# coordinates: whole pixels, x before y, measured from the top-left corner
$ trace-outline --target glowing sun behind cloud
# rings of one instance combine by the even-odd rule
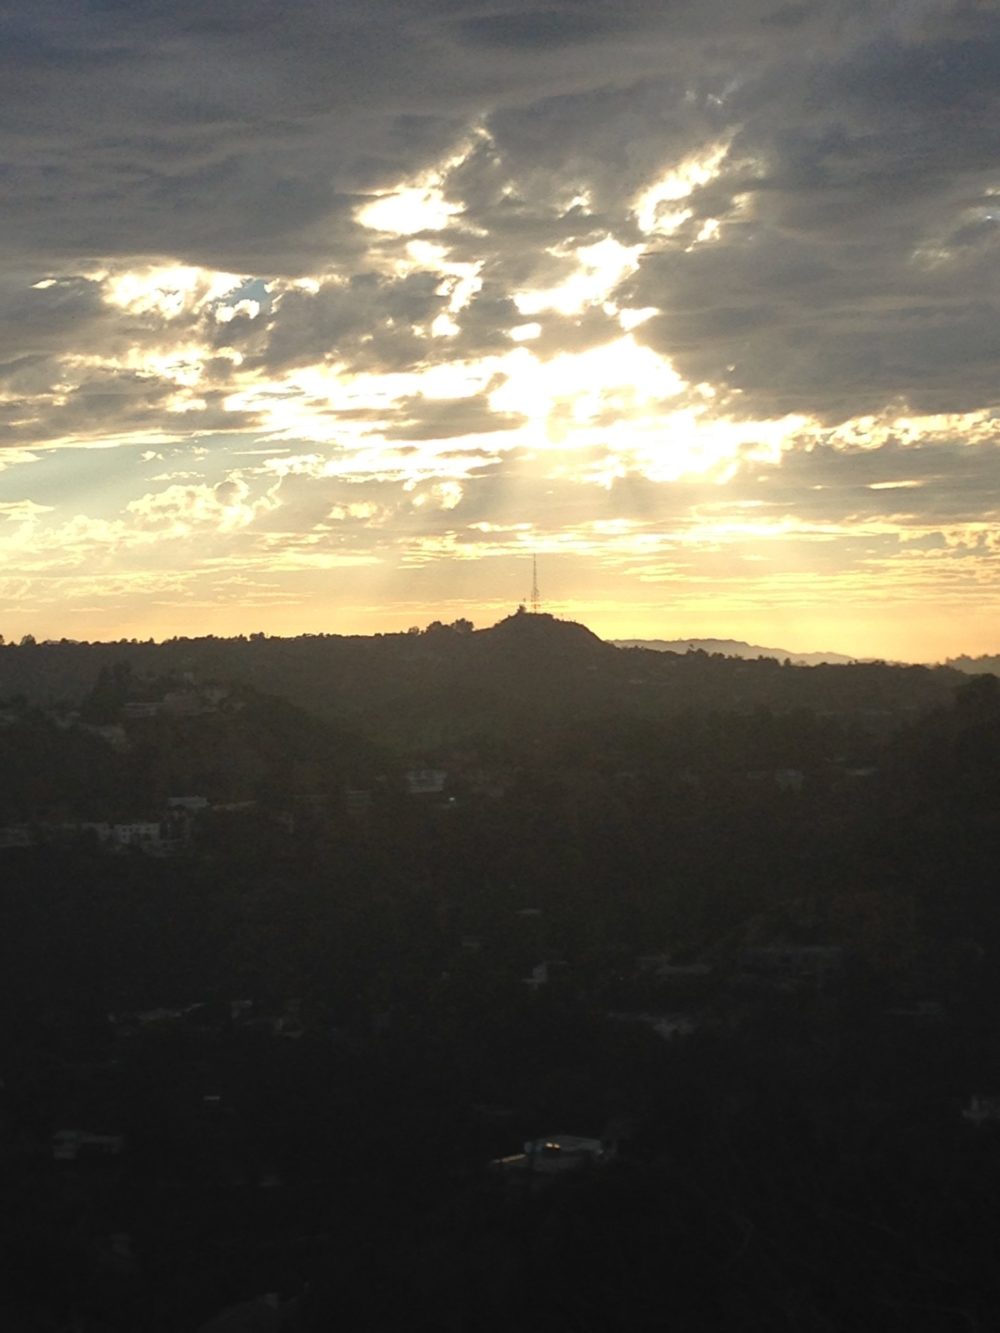
[[[19,99],[2,135],[9,186],[0,231],[0,630],[58,636],[239,630],[382,629],[465,614],[482,623],[525,596],[525,561],[540,552],[549,603],[609,633],[725,635],[896,656],[987,646],[1000,601],[996,298],[999,240],[989,6],[859,6],[729,5],[723,32],[717,6],[610,5],[590,24],[588,6],[495,5],[472,17],[452,2],[375,5],[300,5],[261,35],[230,5],[203,24],[170,5],[82,6],[53,49],[46,5],[13,7],[12,33],[31,99]]]

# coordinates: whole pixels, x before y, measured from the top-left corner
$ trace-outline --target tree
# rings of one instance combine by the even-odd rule
[[[126,662],[118,661],[110,665],[102,667],[93,688],[81,703],[80,714],[85,721],[100,724],[111,723],[117,719],[129,695],[132,678],[131,666]]]

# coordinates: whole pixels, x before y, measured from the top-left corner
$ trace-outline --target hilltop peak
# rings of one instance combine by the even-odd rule
[[[584,625],[571,621],[563,620],[544,612],[531,612],[521,608],[482,633],[495,642],[508,642],[534,646],[559,647],[567,650],[594,649],[607,650],[608,645]]]

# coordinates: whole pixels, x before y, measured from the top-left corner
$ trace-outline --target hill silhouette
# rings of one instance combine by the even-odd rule
[[[450,1326],[501,1329],[584,1327],[661,1327],[665,1254],[680,1255],[668,1294],[695,1328],[785,1327],[869,1327],[874,1282],[882,1309],[896,1311],[900,1270],[929,1273],[928,1320],[915,1324],[908,1304],[887,1328],[935,1329],[968,1289],[969,1326],[997,1327],[990,1209],[1000,1187],[995,1122],[972,1126],[967,1110],[994,1121],[1000,932],[994,870],[1000,838],[1000,681],[938,669],[868,663],[806,667],[706,653],[615,648],[572,622],[521,612],[477,633],[467,621],[391,636],[173,640],[164,644],[45,644],[0,648],[0,1055],[0,1149],[14,1186],[0,1215],[0,1242],[13,1257],[0,1326],[175,1333],[264,1290],[283,1296],[288,1328],[398,1327],[415,1308]],[[611,1141],[613,1158],[544,1188],[488,1166],[529,1139],[564,1131]],[[80,824],[162,819],[172,844],[161,857]],[[78,1130],[122,1145],[103,1158],[54,1156]],[[134,1264],[108,1266],[112,1225],[133,1243]],[[413,766],[445,773],[434,793],[405,780]],[[726,1303],[702,1318],[702,1295],[719,1289]],[[9,699],[16,683],[44,705]]]
[[[619,647],[601,640],[586,627],[547,615],[521,611],[477,632],[468,621],[429,625],[425,630],[373,636],[305,635],[290,639],[260,635],[111,643],[48,642],[0,646],[0,699],[20,696],[31,704],[74,706],[93,691],[102,673],[126,668],[135,679],[230,683],[289,700],[307,712],[400,753],[415,754],[454,745],[488,743],[518,750],[567,725],[613,717],[653,721],[689,711],[811,710],[823,714],[899,718],[948,702],[962,674],[952,669],[870,663],[800,666],[765,658],[752,660],[701,651],[678,652]]]
[[[89,702],[105,687],[103,678],[78,712],[65,717],[28,706],[4,708],[0,739],[0,764],[5,776],[0,792],[0,823],[71,817],[119,820],[142,818],[165,807],[170,796],[197,795],[214,803],[266,801],[287,804],[290,799],[337,795],[345,785],[365,781],[385,769],[384,758],[371,743],[335,723],[313,717],[287,699],[263,696],[245,687],[230,693],[219,708],[197,713],[130,717],[125,694],[112,719],[96,724],[87,721]],[[150,681],[131,681],[132,692],[149,693]]]

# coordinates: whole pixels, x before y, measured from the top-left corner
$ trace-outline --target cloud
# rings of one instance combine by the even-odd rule
[[[704,24],[691,3],[663,8],[634,0],[610,11],[603,4],[497,5],[485,12],[480,4],[345,0],[335,6],[311,0],[277,11],[263,0],[202,6],[186,3],[82,4],[68,24],[61,0],[40,0],[7,16],[3,75],[9,207],[0,223],[6,254],[61,256],[175,256],[211,267],[274,273],[313,270],[335,251],[343,257],[365,244],[352,214],[359,193],[385,188],[435,162],[461,139],[470,123],[501,108],[528,107],[543,93],[559,96],[676,67],[684,57],[671,58],[672,26],[682,38],[715,31],[712,13]]]
[[[317,291],[289,290],[281,296],[260,363],[271,371],[322,361],[348,361],[354,369],[372,365],[387,369],[406,367],[423,360],[427,350],[423,345],[430,337],[429,325],[445,310],[446,294],[441,289],[441,275],[420,271],[397,279],[383,278],[373,272],[353,273],[348,279],[325,282]]]
[[[448,399],[428,399],[420,395],[405,397],[396,405],[393,416],[386,430],[386,438],[395,441],[418,441],[452,439],[481,434],[514,430],[523,425],[526,419],[522,414],[511,412],[499,412],[490,408],[488,394],[475,394],[467,397]]]
[[[455,26],[462,40],[473,45],[504,50],[524,51],[541,50],[588,41],[614,33],[623,26],[621,13],[616,14],[607,10],[587,12],[581,5],[565,9],[541,9],[476,16],[458,21]]]
[[[860,569],[866,560],[953,561],[956,545],[982,570],[994,556],[972,540],[996,519],[995,440],[985,424],[998,399],[1000,242],[1000,34],[995,7],[970,0],[821,0],[808,6],[773,0],[545,0],[306,0],[280,7],[267,0],[88,0],[69,11],[60,0],[37,0],[6,15],[0,65],[5,208],[0,220],[0,438],[5,504],[43,537],[17,561],[52,559],[60,541],[75,560],[177,560],[174,576],[194,596],[181,561],[218,560],[220,576],[257,580],[270,561],[317,569],[326,561],[443,564],[422,586],[443,588],[451,559],[511,561],[535,540],[644,583],[696,569],[725,582],[725,559]],[[111,491],[71,468],[60,445],[128,442],[170,453],[157,483],[124,467]],[[53,451],[64,482],[37,460]]]
[[[919,410],[967,410],[988,400],[996,348],[994,186],[998,118],[992,113],[999,39],[981,5],[880,5],[863,14],[844,0],[809,7],[678,3],[674,5],[518,4],[302,4],[277,23],[268,5],[214,5],[211,20],[189,3],[83,7],[72,28],[54,21],[59,6],[43,1],[11,22],[9,156],[19,265],[98,262],[155,255],[241,274],[333,269],[317,291],[285,290],[272,313],[243,310],[202,330],[215,347],[240,349],[269,372],[322,359],[393,368],[503,349],[517,323],[514,296],[564,281],[575,249],[612,235],[625,246],[641,241],[632,201],[661,171],[723,139],[730,145],[719,171],[680,202],[690,216],[670,238],[660,238],[621,294],[631,305],[658,310],[641,335],[690,378],[735,394],[747,415],[807,411],[838,420],[903,398]],[[460,333],[431,343],[426,330],[447,304],[439,272],[388,275],[364,266],[377,240],[356,221],[361,201],[433,167],[459,212],[442,237],[450,258],[481,266],[481,288],[454,318]],[[57,276],[51,288],[18,292],[10,325],[24,331],[5,366],[86,343],[108,349],[163,334],[153,319],[113,320],[94,277]],[[691,244],[708,221],[717,227],[713,241]],[[15,98],[28,79],[36,90],[29,103]]]
[[[648,255],[628,291],[630,302],[660,309],[639,334],[670,354],[683,374],[729,389],[748,413],[767,415],[803,410],[833,421],[879,409],[897,399],[922,412],[965,412],[995,401],[990,369],[998,355],[996,184],[999,43],[980,39],[957,42],[932,25],[929,32],[904,39],[875,30],[849,49],[816,55],[784,95],[751,80],[734,95],[733,113],[740,120],[719,177],[703,193],[692,192],[690,226]],[[720,222],[715,241],[692,245],[694,230],[711,214]]]
[[[79,374],[72,382],[49,387],[42,393],[10,395],[0,401],[0,447],[78,441],[98,443],[151,436],[157,438],[251,428],[258,419],[255,413],[228,409],[223,392],[208,390],[196,395],[178,395],[175,382],[149,373],[99,367]]]
[[[73,350],[87,342],[112,322],[102,300],[102,291],[100,282],[77,275],[33,281],[22,274],[12,274],[0,283],[0,357],[43,356]]]
[[[793,515],[799,519],[844,524],[881,519],[900,529],[936,526],[945,529],[966,524],[996,523],[1000,517],[1000,430],[992,430],[992,437],[971,444],[960,437],[934,436],[908,445],[890,437],[885,443],[870,449],[845,449],[826,442],[785,453],[779,465],[744,465],[727,491],[728,496],[776,517]]]

